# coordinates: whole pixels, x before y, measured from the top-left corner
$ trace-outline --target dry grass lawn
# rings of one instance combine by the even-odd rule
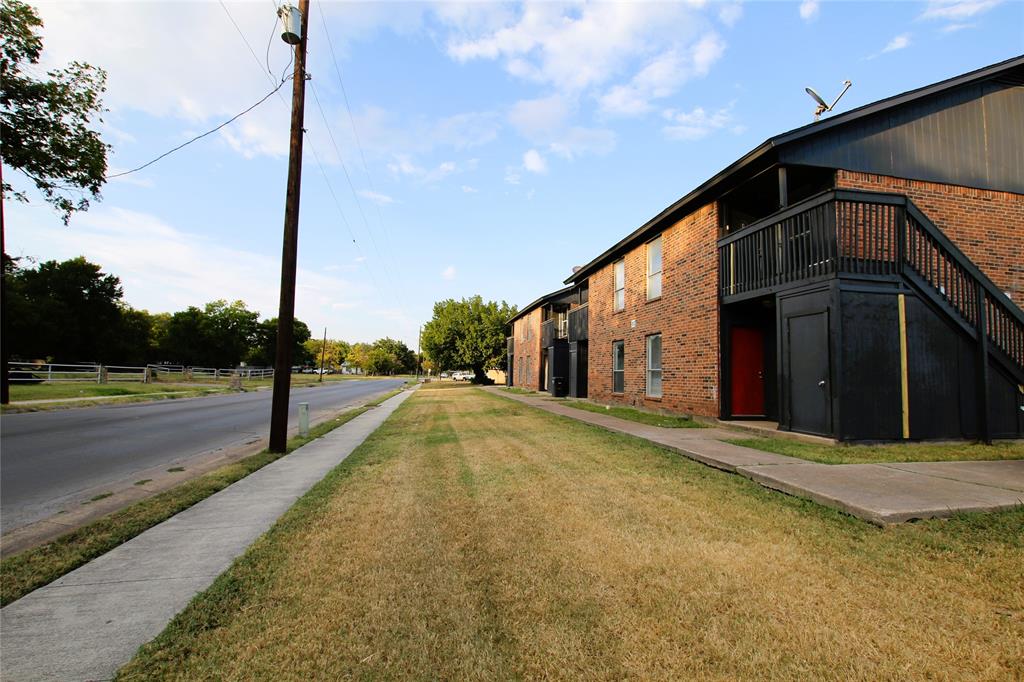
[[[476,389],[417,392],[370,439],[301,501],[121,672],[122,679],[538,679],[1020,679],[1024,674],[1024,512],[967,517],[880,529],[824,508],[764,489],[742,478],[715,471],[638,440],[554,416]]]

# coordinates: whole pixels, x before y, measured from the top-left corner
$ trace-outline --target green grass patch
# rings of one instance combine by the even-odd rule
[[[195,390],[195,386],[185,383],[153,383],[131,382],[100,384],[67,382],[69,383],[45,383],[32,385],[12,383],[10,387],[11,402],[23,401],[75,398],[125,396]]]
[[[475,391],[421,392],[404,403],[369,439],[315,486],[120,671],[117,679],[277,679],[283,670],[294,679],[904,679],[987,679],[1018,679],[1024,671],[1020,653],[1024,614],[1019,578],[1024,551],[1024,510],[968,515],[881,529],[820,505],[763,488],[750,480],[711,469],[645,441]]]
[[[525,395],[533,395],[538,393],[535,391],[518,387],[504,387],[499,390],[514,394]]]
[[[998,442],[991,445],[964,442],[952,443],[902,443],[867,445],[816,444],[778,438],[756,438],[731,439],[726,442],[741,446],[826,464],[847,464],[905,462],[983,461],[1024,459],[1024,442]]]
[[[289,440],[285,453],[271,453],[266,450],[215,470],[111,514],[45,544],[0,560],[0,606],[5,605],[54,580],[123,543],[298,448],[363,414],[368,408],[360,407],[323,422],[311,428],[309,438],[295,437]],[[167,471],[185,471],[180,466]],[[149,479],[135,483],[142,485]],[[101,499],[110,493],[92,499]]]
[[[580,410],[607,415],[648,425],[669,428],[705,428],[705,425],[686,416],[668,415],[659,414],[622,406],[604,406],[588,402],[565,400],[563,404]]]
[[[139,486],[141,486],[151,482],[154,479],[142,479],[140,480],[135,482],[134,485]]]
[[[173,467],[166,470],[169,473],[173,473],[182,472],[186,471],[184,467]]]
[[[83,504],[87,504],[105,499],[113,496],[113,492],[107,492],[98,494],[89,499],[87,502],[83,502]]]

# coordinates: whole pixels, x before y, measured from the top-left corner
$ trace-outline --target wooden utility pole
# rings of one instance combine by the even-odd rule
[[[9,314],[7,309],[6,292],[6,261],[4,224],[2,160],[0,158],[0,271],[0,322],[2,328],[2,365],[0,371],[0,404],[8,405],[10,400],[9,389],[9,378],[8,348],[10,341],[8,333]]]
[[[327,328],[325,327],[323,339],[322,350],[321,354],[320,367],[319,377],[318,382],[323,383],[324,365],[326,348],[327,332]]]
[[[271,452],[284,452],[286,448],[292,358],[298,226],[300,198],[303,135],[306,50],[309,20],[309,0],[299,0],[299,11],[302,17],[300,41],[295,47],[289,164],[287,183],[282,260],[280,296],[269,446]]]

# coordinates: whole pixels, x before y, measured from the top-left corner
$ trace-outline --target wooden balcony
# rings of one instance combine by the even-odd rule
[[[907,279],[948,312],[969,333],[1016,364],[1017,368],[1024,367],[1024,315],[906,196],[846,190],[832,190],[800,202],[719,240],[719,291],[723,304],[764,295],[797,285],[838,277],[865,279]]]

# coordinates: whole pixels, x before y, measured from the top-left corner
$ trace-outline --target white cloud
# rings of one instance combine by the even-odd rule
[[[548,170],[546,161],[540,153],[536,149],[531,149],[523,154],[523,167],[528,171],[539,174],[545,174]]]
[[[941,31],[944,34],[949,34],[968,29],[976,28],[978,24],[972,23],[953,23],[955,24],[950,24],[942,28]]]
[[[603,113],[614,116],[634,116],[644,114],[653,109],[652,100],[665,98],[675,93],[684,83],[693,78],[706,76],[711,67],[724,53],[726,45],[723,39],[713,32],[703,36],[685,49],[673,48],[661,53],[647,63],[631,80],[628,84],[615,86],[600,98],[600,107]]]
[[[30,210],[19,223],[25,227],[19,231],[17,248],[20,252],[60,259],[82,255],[120,277],[124,286],[126,300],[133,306],[156,312],[173,312],[191,305],[200,306],[213,299],[242,300],[264,317],[274,317],[278,307],[280,262],[276,257],[226,245],[207,236],[214,231],[201,223],[190,224],[191,232],[182,231],[153,215],[107,205],[76,216],[73,231],[56,224],[51,220],[35,224]],[[297,274],[296,316],[314,326],[322,326],[330,317],[329,311],[338,303],[347,307],[364,303],[369,292],[367,287],[336,276],[300,267]]]
[[[355,113],[354,119],[361,147],[368,156],[382,156],[390,159],[388,167],[393,175],[416,175],[429,172],[417,166],[413,159],[418,155],[426,155],[445,149],[460,151],[482,146],[494,141],[502,127],[502,118],[499,114],[490,112],[465,112],[435,119],[402,116],[379,107],[371,106]],[[338,140],[343,149],[356,146],[353,139]],[[343,131],[351,130],[347,122],[334,129]]]
[[[518,132],[528,138],[534,138],[548,134],[562,127],[572,111],[572,107],[567,99],[563,95],[555,94],[544,98],[528,100],[520,100],[511,109],[508,116],[509,121]]]
[[[728,27],[734,26],[743,15],[743,7],[739,2],[730,4],[723,4],[719,11],[718,17],[721,22]]]
[[[1003,0],[930,0],[926,8],[919,18],[929,20],[943,20],[961,22],[988,11],[1000,4]]]
[[[677,42],[690,40],[705,20],[694,7],[697,3],[597,3],[566,6],[554,3],[532,3],[524,5],[518,16],[495,29],[484,31],[466,31],[448,42],[447,51],[452,58],[461,62],[477,59],[504,60],[505,69],[515,77],[550,84],[565,92],[577,92],[605,82],[616,75],[632,58]]]
[[[886,53],[903,49],[910,45],[910,33],[904,33],[895,37],[882,49],[881,53]]]
[[[395,200],[391,197],[382,193],[364,189],[356,191],[358,195],[380,206],[382,206],[395,203]]]
[[[612,151],[616,144],[616,135],[612,130],[577,127],[573,127],[562,133],[559,138],[549,143],[549,150],[553,153],[570,160],[582,155],[589,154],[604,155]]]
[[[521,177],[516,168],[514,167],[506,168],[505,178],[504,179],[507,184],[514,185],[519,185],[521,181]]]
[[[477,193],[479,190],[471,186],[466,185],[462,185],[461,188],[462,192],[467,193]]]
[[[438,182],[448,176],[463,171],[455,161],[446,161],[429,170],[416,164],[410,156],[405,154],[397,154],[387,166],[395,178],[403,176],[410,177],[423,184],[430,184]],[[471,159],[464,164],[466,169],[476,168],[478,159]]]
[[[730,127],[734,133],[743,132],[744,127],[733,125],[732,109],[731,105],[710,113],[701,107],[697,107],[688,112],[678,111],[671,109],[664,111],[663,116],[671,123],[662,129],[664,134],[670,139],[685,141],[695,141],[703,138],[715,131]]]
[[[448,265],[441,273],[441,278],[447,281],[453,281],[456,277],[456,269],[454,265]]]
[[[820,4],[819,0],[803,0],[799,7],[799,14],[802,19],[806,21],[812,21],[819,15],[820,9]]]

